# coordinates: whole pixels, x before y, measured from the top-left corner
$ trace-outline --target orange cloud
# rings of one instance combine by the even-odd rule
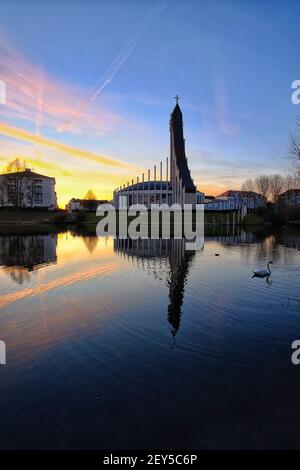
[[[41,136],[35,133],[35,134],[0,122],[0,134],[36,144],[40,144],[44,147],[74,156],[75,157],[92,161],[105,165],[113,167],[124,168],[134,168],[134,166],[103,155],[99,155],[95,153],[79,149],[75,147],[50,139]]]
[[[34,171],[51,176],[56,178],[56,190],[60,207],[64,208],[66,203],[73,197],[84,197],[88,190],[92,189],[100,199],[106,199],[110,200],[112,196],[112,189],[132,179],[132,169],[121,169],[117,167],[102,166],[97,163],[85,161],[84,165],[80,159],[75,159],[69,155],[65,155],[63,159],[59,153],[48,149],[46,155],[42,148],[40,153],[41,157],[35,153],[33,154],[31,145],[21,140],[13,142],[12,140],[4,142],[1,146],[0,155],[0,164],[4,173],[8,162],[18,158],[23,161]]]

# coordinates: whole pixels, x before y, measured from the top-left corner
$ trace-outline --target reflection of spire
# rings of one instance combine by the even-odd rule
[[[172,239],[168,240],[144,240],[116,239],[114,243],[114,249],[119,255],[126,254],[131,261],[137,260],[136,265],[145,270],[155,278],[163,282],[167,276],[166,284],[169,288],[168,320],[171,326],[171,333],[175,343],[175,337],[179,329],[181,320],[181,309],[183,304],[185,284],[189,273],[189,268],[192,260],[195,255],[195,252],[185,250],[185,240],[176,240]],[[169,266],[166,270],[166,261]]]
[[[95,236],[83,236],[83,241],[86,247],[91,254],[92,254],[96,247],[97,247],[98,242],[98,238],[95,234]]]
[[[168,320],[172,328],[171,332],[174,339],[179,329],[181,320],[181,310],[183,303],[185,286],[187,278],[189,273],[189,269],[191,261],[194,256],[194,252],[189,252],[183,251],[181,260],[175,259],[171,254],[170,259],[170,279],[168,283],[169,287],[169,295],[170,303],[168,307]]]

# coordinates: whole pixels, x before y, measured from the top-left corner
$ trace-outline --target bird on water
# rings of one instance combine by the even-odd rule
[[[267,270],[261,270],[253,271],[253,277],[265,277],[271,275],[270,264],[273,264],[272,260],[267,263]]]

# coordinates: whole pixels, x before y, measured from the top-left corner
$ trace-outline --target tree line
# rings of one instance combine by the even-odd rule
[[[279,174],[267,175],[261,175],[253,179],[250,178],[244,181],[241,187],[242,190],[253,191],[258,192],[268,200],[276,203],[279,195],[283,192],[292,189],[300,189],[300,116],[297,116],[295,128],[291,133],[290,131],[288,149],[288,158],[291,164],[291,173],[284,176]]]
[[[242,183],[241,189],[247,191],[252,191],[256,192],[260,194],[268,200],[276,203],[279,196],[282,192],[292,189],[300,188],[299,179],[296,175],[292,174],[288,174],[285,176],[278,174],[274,174],[272,175],[261,175],[253,179],[249,178]]]

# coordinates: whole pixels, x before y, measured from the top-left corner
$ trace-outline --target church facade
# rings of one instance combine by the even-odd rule
[[[144,173],[141,179],[132,180],[131,184],[124,185],[118,188],[114,192],[113,202],[116,209],[135,204],[144,204],[149,210],[152,204],[169,204],[167,205],[179,204],[183,207],[184,204],[192,204],[193,208],[198,203],[204,203],[204,194],[198,192],[191,176],[185,151],[185,141],[183,131],[183,119],[181,110],[178,103],[178,97],[176,97],[176,104],[170,116],[170,158],[167,158],[163,176],[163,164],[160,162],[159,174],[155,164],[152,179],[150,168],[146,179]]]

